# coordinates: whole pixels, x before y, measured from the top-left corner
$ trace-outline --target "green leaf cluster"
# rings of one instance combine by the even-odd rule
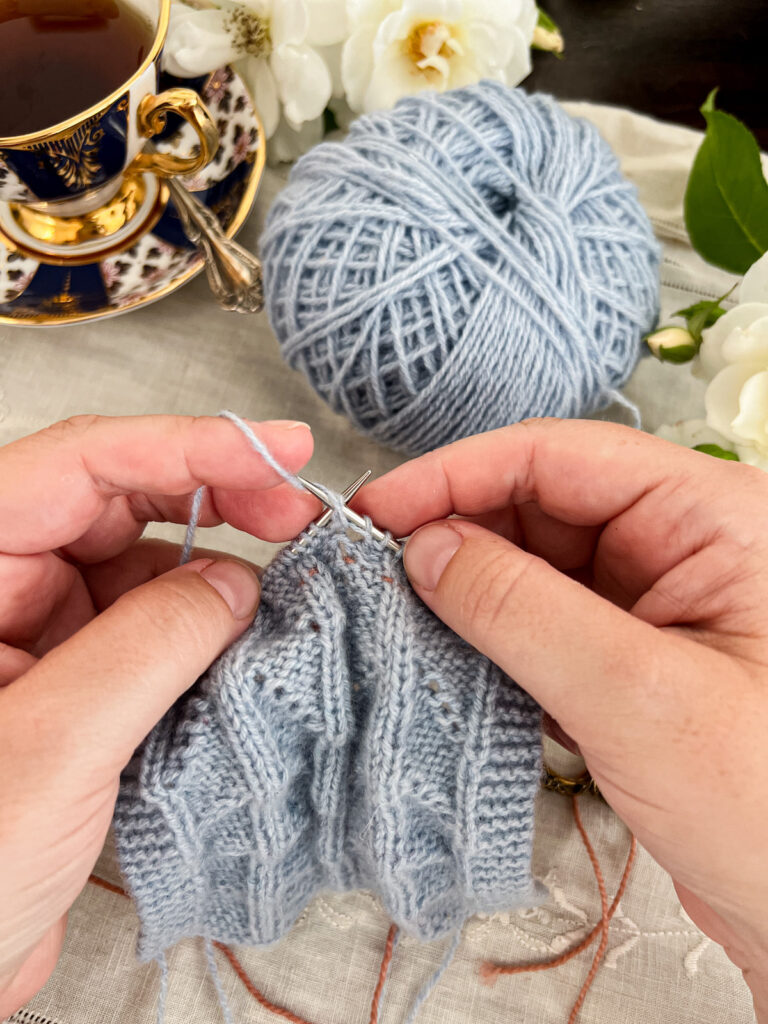
[[[726,311],[721,304],[731,291],[714,300],[703,300],[676,312],[672,315],[683,317],[686,321],[687,328],[700,348],[702,340],[702,331],[713,325]]]
[[[742,274],[768,249],[768,185],[763,175],[759,148],[752,133],[736,118],[715,108],[716,89],[712,91],[701,108],[707,123],[706,136],[698,151],[688,182],[684,201],[685,223],[693,246],[705,260],[730,272]]]

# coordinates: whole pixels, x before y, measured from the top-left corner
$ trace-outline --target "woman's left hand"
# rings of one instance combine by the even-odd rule
[[[0,908],[0,1020],[14,1012],[44,984],[56,963],[63,939],[67,910],[84,886],[98,856],[112,816],[121,772],[134,750],[171,704],[250,623],[259,601],[259,581],[251,567],[209,552],[180,568],[177,546],[139,539],[147,521],[187,521],[192,494],[202,483],[208,486],[199,523],[206,527],[226,521],[266,540],[284,540],[296,535],[317,511],[317,501],[288,487],[251,449],[246,439],[226,419],[159,416],[110,419],[79,416],[0,449]],[[311,456],[312,436],[305,424],[278,421],[251,425],[281,464],[296,472]]]

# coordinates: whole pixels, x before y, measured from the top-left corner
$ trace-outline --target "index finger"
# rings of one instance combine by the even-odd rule
[[[240,491],[270,489],[283,482],[279,474],[267,465],[233,423],[219,417],[155,416],[109,418],[94,416],[75,417],[0,448],[0,538],[4,552],[24,554],[63,547],[82,535],[116,496],[140,492],[173,496],[189,494],[200,486]],[[312,435],[306,425],[288,420],[249,424],[279,463],[292,473],[302,467],[312,454]],[[297,491],[297,502],[307,500]]]
[[[459,441],[404,464],[360,490],[355,509],[369,515],[375,523],[402,537],[425,523],[451,515],[474,516],[528,502],[536,502],[544,512],[566,523],[581,526],[598,526],[618,516],[674,475],[676,485],[688,478],[706,485],[709,492],[717,489],[712,476],[725,470],[724,463],[628,427],[597,421],[538,419],[524,422]]]

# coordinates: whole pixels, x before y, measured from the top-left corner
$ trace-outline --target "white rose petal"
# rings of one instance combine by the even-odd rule
[[[279,101],[277,86],[268,61],[262,58],[248,58],[239,62],[235,66],[246,82],[263,125],[265,137],[269,140],[277,128],[280,116]]]
[[[341,77],[341,66],[342,44],[337,44],[330,46],[316,46],[315,50],[323,59],[329,71],[332,85],[332,98],[339,99],[343,99],[344,95],[344,89]]]
[[[272,10],[272,0],[220,0],[221,4],[244,8],[266,22],[270,21]]]
[[[764,253],[747,271],[739,288],[739,304],[758,302],[768,304],[768,253]]]
[[[753,302],[734,307],[717,320],[714,325],[703,332],[703,339],[699,354],[702,370],[706,378],[710,379],[726,365],[727,361],[722,354],[723,345],[732,331],[737,328],[746,328],[756,321],[768,315],[768,303],[759,303]]]
[[[516,35],[522,38],[514,26],[508,29],[503,33],[499,33],[491,23],[475,21],[465,27],[462,36],[468,53],[473,55],[475,66],[490,69],[505,69],[512,59],[516,48]]]
[[[768,368],[768,315],[756,320],[744,328],[736,327],[728,336],[722,345],[721,354],[726,363],[747,362],[758,362]]]
[[[532,69],[532,63],[530,45],[519,28],[511,29],[512,37],[518,42],[512,57],[505,69],[505,81],[507,85],[516,86],[528,76]]]
[[[768,453],[753,446],[735,444],[734,449],[741,462],[745,464],[754,466],[764,471],[768,471]]]
[[[307,0],[309,23],[305,41],[310,45],[317,47],[331,46],[342,43],[347,35],[347,22],[346,5],[344,0]]]
[[[347,0],[347,14],[349,29],[353,31],[364,25],[372,27],[378,26],[387,14],[399,8],[399,0]]]
[[[309,46],[286,45],[275,49],[270,59],[270,65],[278,86],[278,92],[283,105],[284,115],[291,126],[298,129],[303,123],[321,115],[331,96],[332,86],[330,73],[323,59]]]
[[[436,21],[449,23],[457,21],[461,18],[465,4],[472,0],[402,0],[400,7],[406,16],[410,24],[416,24]]]
[[[376,26],[365,25],[352,33],[342,49],[341,72],[342,81],[350,108],[358,112],[363,110],[365,98],[371,75],[371,61],[370,56],[377,29]]]
[[[307,4],[302,0],[275,0],[270,21],[270,32],[273,51],[285,45],[300,45],[305,42],[310,22]]]
[[[363,109],[368,112],[392,107],[399,99],[419,91],[427,86],[424,76],[414,72],[412,62],[393,45],[390,53],[378,60],[374,67],[364,96]]]
[[[521,6],[520,14],[517,20],[518,26],[528,47],[530,47],[538,21],[539,13],[538,7],[536,3],[528,3],[524,2]]]
[[[762,370],[749,377],[742,387],[739,397],[739,413],[732,423],[732,427],[737,439],[753,443],[758,450],[768,450],[768,370]]]
[[[510,27],[521,24],[526,25],[531,6],[518,0],[475,0],[474,5],[475,18],[483,20],[501,27]],[[534,25],[537,19],[536,13],[534,8]],[[533,30],[531,26],[531,36]]]
[[[727,366],[716,375],[707,388],[705,395],[706,418],[709,425],[733,442],[738,443],[744,439],[734,429],[734,422],[740,414],[740,401],[742,389],[753,374],[761,373],[762,367],[758,364],[737,364]]]
[[[192,77],[205,74],[236,59],[239,53],[228,30],[226,12],[218,9],[196,10],[179,3],[171,5],[170,21],[163,54],[163,67],[172,74],[182,77]]]
[[[401,44],[407,38],[415,24],[410,12],[400,9],[386,15],[383,19],[375,34],[373,41],[373,55],[374,69],[377,62],[386,57],[393,44]],[[415,63],[403,52],[402,56],[410,63]],[[401,45],[400,49],[405,49]]]

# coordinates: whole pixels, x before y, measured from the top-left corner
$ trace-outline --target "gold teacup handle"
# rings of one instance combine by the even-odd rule
[[[156,95],[147,95],[140,102],[137,109],[137,124],[139,133],[147,139],[163,130],[169,113],[177,114],[191,124],[199,139],[200,149],[199,154],[185,157],[155,151],[140,153],[133,162],[131,169],[148,172],[163,177],[192,174],[206,166],[216,154],[219,143],[218,131],[208,110],[198,94],[191,89],[175,87]]]

